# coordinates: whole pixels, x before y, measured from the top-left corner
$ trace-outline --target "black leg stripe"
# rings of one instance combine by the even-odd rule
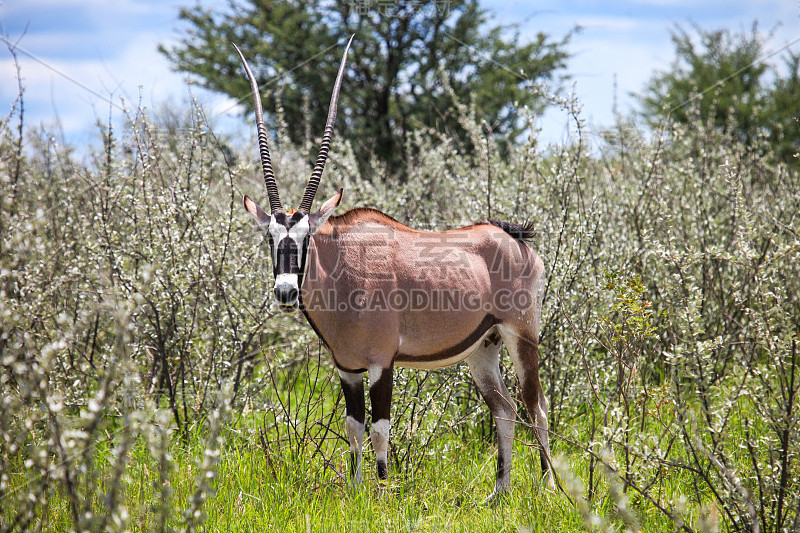
[[[345,399],[346,411],[346,415],[352,418],[363,425],[365,421],[365,407],[363,386],[363,382],[352,384],[342,380],[341,385]]]
[[[369,391],[372,407],[372,419],[373,423],[382,419],[390,420],[392,388],[393,384],[393,370],[390,366],[390,368],[383,369],[379,379],[375,383],[370,385]]]

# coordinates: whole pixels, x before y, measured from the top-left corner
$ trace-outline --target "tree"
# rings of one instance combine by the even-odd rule
[[[796,97],[800,85],[798,57],[790,53],[786,59],[783,71],[767,63],[764,51],[764,40],[755,23],[750,33],[734,33],[728,30],[707,31],[695,26],[696,38],[678,25],[671,35],[675,46],[676,58],[670,71],[654,75],[639,98],[645,115],[653,125],[668,117],[673,121],[686,124],[690,122],[690,109],[696,109],[703,121],[716,127],[734,133],[745,146],[756,150],[759,138],[767,139],[769,146],[782,162],[795,166],[800,127],[797,120],[800,115],[800,102]]]
[[[699,38],[699,45],[681,26],[677,26],[671,34],[677,56],[671,71],[654,75],[648,84],[645,94],[640,99],[646,115],[656,122],[667,114],[673,120],[680,123],[688,123],[691,105],[697,106],[701,117],[724,129],[734,124],[746,143],[752,140],[759,122],[760,109],[764,106],[762,79],[769,66],[761,60],[763,46],[755,25],[751,34],[732,33],[728,30],[706,31],[694,26]]]
[[[785,77],[779,77],[770,93],[769,104],[766,114],[766,122],[770,128],[770,141],[777,151],[781,160],[793,164],[795,168],[800,167],[800,160],[798,154],[800,150],[800,90],[800,55],[790,53],[784,59]]]
[[[555,42],[542,32],[532,42],[521,43],[517,28],[506,26],[488,27],[489,16],[475,0],[393,1],[381,0],[232,0],[229,11],[217,12],[197,6],[180,10],[180,18],[189,25],[177,46],[161,49],[177,69],[193,74],[196,83],[239,99],[251,108],[248,85],[231,42],[236,42],[248,57],[261,89],[279,90],[291,138],[298,143],[306,139],[308,129],[318,137],[323,126],[343,44],[350,34],[356,34],[345,85],[340,98],[338,134],[351,139],[362,161],[373,153],[394,170],[401,169],[407,157],[405,139],[415,128],[428,127],[460,132],[448,95],[444,91],[438,69],[447,71],[457,98],[475,103],[477,112],[486,119],[495,134],[515,138],[523,128],[517,109],[524,104],[540,110],[545,104],[530,88],[534,83],[547,80],[559,85],[568,55],[565,48],[572,33]],[[266,118],[274,120],[277,98],[264,98]]]

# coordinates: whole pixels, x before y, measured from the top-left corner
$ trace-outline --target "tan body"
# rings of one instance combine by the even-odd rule
[[[501,325],[526,338],[538,338],[539,314],[544,266],[534,251],[496,226],[484,224],[443,232],[426,232],[410,229],[377,211],[358,209],[328,220],[312,238],[302,288],[302,299],[307,316],[330,350],[337,367],[351,372],[364,371],[373,366],[389,367],[392,363],[404,367],[430,369],[448,366],[464,359],[496,326]],[[529,305],[521,310],[514,304],[514,298]]]
[[[516,409],[499,371],[499,352],[502,340],[507,345],[521,385],[524,401],[537,430],[543,468],[553,484],[548,464],[547,404],[538,377],[538,340],[545,275],[543,262],[532,249],[495,225],[486,223],[444,232],[427,232],[410,229],[376,210],[356,209],[328,220],[311,239],[301,293],[303,311],[314,329],[328,347],[342,379],[348,411],[347,424],[357,482],[361,476],[361,437],[365,431],[362,374],[368,371],[373,410],[371,436],[383,478],[388,444],[391,372],[394,365],[420,369],[436,369],[466,361],[498,427],[498,472],[493,497],[509,488]]]

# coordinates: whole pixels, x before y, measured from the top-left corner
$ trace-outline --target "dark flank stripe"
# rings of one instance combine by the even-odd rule
[[[395,359],[396,362],[434,362],[452,357],[464,352],[479,340],[492,327],[498,323],[497,318],[491,314],[487,314],[484,318],[479,326],[468,336],[462,341],[456,345],[439,352],[431,354],[419,355],[411,355],[398,353]]]

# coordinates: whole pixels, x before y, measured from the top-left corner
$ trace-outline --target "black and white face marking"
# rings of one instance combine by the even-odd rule
[[[274,295],[277,302],[284,310],[295,310],[298,306],[300,288],[310,234],[309,216],[299,211],[290,215],[280,212],[273,215],[268,226],[268,234],[272,256],[275,280]]]
[[[319,211],[309,215],[299,210],[290,215],[282,211],[269,215],[246,195],[243,199],[245,209],[254,216],[261,226],[266,227],[272,257],[275,280],[274,296],[281,309],[287,312],[294,311],[298,306],[306,259],[310,239],[329,218],[342,199],[342,188],[337,193],[323,204]]]

